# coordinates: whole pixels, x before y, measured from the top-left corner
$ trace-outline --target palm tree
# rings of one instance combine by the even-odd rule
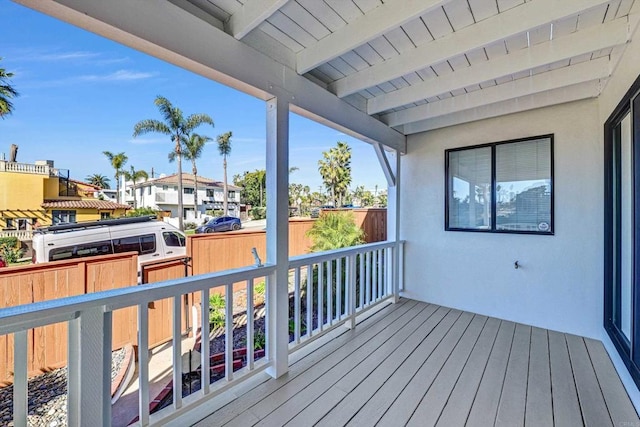
[[[108,151],[104,151],[103,154],[107,157],[115,171],[115,175],[117,194],[117,202],[120,203],[120,177],[122,173],[122,169],[128,160],[128,157],[122,152],[115,154]]]
[[[200,158],[206,143],[212,140],[210,137],[193,133],[188,136],[190,137],[183,141],[183,145],[182,154],[184,158],[192,161],[192,172],[194,176],[194,213],[198,213],[198,199],[197,195],[198,189],[197,172],[196,160]],[[172,162],[177,158],[175,151],[170,153],[169,154],[169,161]]]
[[[99,174],[94,174],[92,175],[88,175],[85,179],[88,183],[101,188],[102,189],[110,189],[110,183],[109,185],[110,180],[109,178],[103,175]]]
[[[10,99],[17,97],[19,94],[8,81],[12,76],[13,78],[13,73],[7,72],[4,68],[0,68],[0,118],[5,118],[5,116],[11,114],[13,111],[13,104]]]
[[[348,191],[351,180],[351,169],[350,165],[351,153],[350,147],[345,142],[338,142],[336,147],[331,148],[328,152],[323,152],[323,159],[318,161],[319,171],[322,177],[324,185],[331,194],[331,198],[335,207],[341,206],[342,202]]]
[[[161,96],[157,96],[154,102],[158,108],[164,121],[160,121],[155,119],[148,119],[138,122],[134,127],[134,137],[151,132],[155,132],[168,135],[175,144],[174,152],[177,160],[178,190],[178,207],[179,229],[184,231],[183,216],[183,194],[182,159],[182,142],[191,134],[194,129],[203,124],[215,125],[212,119],[209,115],[203,114],[192,114],[185,118],[182,112],[179,108],[173,106],[169,100]]]
[[[228,201],[227,178],[227,157],[231,151],[231,143],[230,138],[232,137],[232,133],[233,132],[229,131],[217,137],[218,149],[220,154],[223,158],[223,192],[224,190],[223,199],[223,215],[228,217]]]
[[[143,170],[136,170],[132,164],[130,167],[130,171],[123,171],[124,176],[127,181],[132,181],[133,185],[132,184],[133,191],[134,205],[134,209],[137,209],[136,188],[136,182],[140,179],[148,179],[148,173]]]

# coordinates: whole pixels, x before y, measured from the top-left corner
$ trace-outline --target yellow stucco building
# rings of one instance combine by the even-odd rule
[[[45,226],[65,222],[78,222],[123,216],[130,206],[97,199],[94,195],[98,188],[86,183],[70,179],[67,170],[55,168],[52,161],[39,161],[34,164],[29,164],[0,160],[0,230],[20,230],[29,231],[38,226]]]

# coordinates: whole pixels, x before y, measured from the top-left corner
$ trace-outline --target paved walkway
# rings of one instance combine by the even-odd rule
[[[168,384],[172,381],[172,358],[173,350],[172,343],[168,342],[155,348],[150,351],[149,370],[149,375],[150,381],[149,388],[151,400]],[[112,407],[112,426],[127,426],[138,414],[138,392],[139,388],[138,375],[138,366],[136,362],[136,368],[130,384],[125,390],[120,398]],[[195,340],[193,337],[185,337],[182,341],[182,354],[193,348]]]

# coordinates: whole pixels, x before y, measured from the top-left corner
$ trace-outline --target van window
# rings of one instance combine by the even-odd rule
[[[154,234],[147,234],[149,235],[136,236],[121,238],[113,240],[114,253],[131,252],[137,252],[141,255],[152,253],[154,253],[156,249],[156,240]]]
[[[52,249],[49,253],[49,261],[52,261],[92,256],[103,255],[114,253],[112,251],[111,241],[105,240],[107,241],[92,242]]]
[[[176,232],[163,232],[163,238],[164,240],[166,245],[172,247],[181,247],[185,246],[185,237],[180,234]]]

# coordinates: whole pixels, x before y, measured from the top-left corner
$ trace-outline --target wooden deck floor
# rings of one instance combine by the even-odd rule
[[[639,426],[640,421],[602,344],[597,341],[410,300],[403,300],[398,304],[390,305],[358,325],[354,331],[349,331],[330,341],[293,364],[288,374],[277,380],[270,379],[249,390],[196,425],[201,426],[279,426],[283,425],[356,426],[493,426]]]

